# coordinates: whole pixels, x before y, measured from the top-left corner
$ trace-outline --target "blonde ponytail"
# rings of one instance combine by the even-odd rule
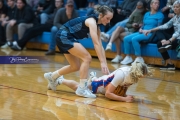
[[[131,79],[133,83],[137,83],[139,79],[140,78],[144,76],[144,75],[148,75],[148,76],[152,75],[151,71],[150,71],[145,63],[138,62],[134,62],[132,65],[130,72]]]

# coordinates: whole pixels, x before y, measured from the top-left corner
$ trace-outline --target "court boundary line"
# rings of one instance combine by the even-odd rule
[[[149,118],[155,120],[161,120],[159,119],[158,119],[150,117],[137,114],[133,113],[131,113],[119,110],[112,109],[100,106],[91,104],[88,104],[88,105],[101,108],[114,111],[127,114],[135,116],[137,116],[145,118]],[[40,95],[53,97],[58,98],[59,98],[61,97],[55,96],[53,96],[42,93],[31,91],[18,88],[8,86],[2,85],[0,83],[0,86],[7,87],[6,89],[9,88],[22,91],[36,94]],[[70,101],[74,101],[73,102],[75,101],[70,99],[65,98],[61,98],[62,99]],[[76,101],[79,103],[83,103],[84,102]]]

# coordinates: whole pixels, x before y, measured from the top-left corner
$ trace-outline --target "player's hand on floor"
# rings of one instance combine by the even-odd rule
[[[127,95],[126,98],[126,102],[133,102],[134,101],[134,97],[130,95]]]

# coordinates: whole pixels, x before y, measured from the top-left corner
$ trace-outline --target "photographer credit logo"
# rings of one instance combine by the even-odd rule
[[[43,63],[47,62],[44,57],[36,56],[0,56],[0,64],[36,64]]]

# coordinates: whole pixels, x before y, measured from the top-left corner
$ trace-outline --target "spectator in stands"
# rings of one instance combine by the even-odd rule
[[[4,33],[5,35],[4,31],[4,27],[1,26],[3,25],[1,25],[5,19],[7,15],[8,7],[4,4],[4,0],[0,0],[0,46],[1,46],[5,44],[5,39],[6,41],[5,37]]]
[[[113,41],[114,42],[115,42],[117,54],[116,56],[111,62],[115,63],[119,63],[122,58],[120,54],[120,43],[126,35],[129,35],[133,33],[138,31],[141,26],[142,28],[142,25],[143,17],[146,11],[146,5],[147,5],[145,1],[144,0],[140,0],[137,4],[136,8],[132,14],[131,14],[129,19],[127,23],[125,28],[123,27],[117,27],[117,28],[113,33],[111,37],[110,41],[107,45],[105,50],[107,51],[111,51]]]
[[[167,0],[167,2],[166,6],[164,6],[161,10],[163,13],[165,17],[163,21],[163,23],[165,23],[169,21],[169,20],[175,16],[173,9],[173,3],[177,0]],[[173,27],[170,29],[164,30],[168,33],[173,34],[174,30]]]
[[[7,11],[8,7],[4,4],[4,0],[0,0],[0,21],[1,21],[6,17],[7,13]]]
[[[105,33],[107,29],[106,28],[105,32],[101,32],[101,39],[106,42],[107,42],[112,34],[118,26],[125,27],[126,24],[129,18],[129,16],[136,7],[136,5],[139,0],[124,0],[120,6],[116,9],[115,10],[113,18],[111,21],[111,24],[109,24],[113,27],[106,32],[108,33]]]
[[[60,27],[65,23],[70,20],[75,18],[79,16],[78,11],[74,9],[74,1],[72,0],[68,0],[65,6],[66,7],[58,10],[56,15],[54,19],[54,25],[51,29],[51,33],[52,39],[50,40],[49,47],[48,51],[44,54],[46,55],[54,55],[55,53],[56,43],[55,36]]]
[[[15,0],[7,0],[8,8],[7,12],[8,10],[7,15],[4,20],[1,21],[0,28],[0,43],[1,45],[5,45],[5,46],[0,47],[3,48],[5,47],[5,48],[8,46],[4,44],[6,43],[6,36],[5,32],[6,30],[6,26],[9,22],[11,20],[15,18],[16,4]]]
[[[119,22],[129,17],[132,12],[136,7],[136,5],[139,0],[124,0],[121,5],[117,7],[114,13],[113,20],[112,18],[111,24],[114,25]]]
[[[41,24],[45,24],[50,17],[52,17],[53,13],[53,11],[55,8],[55,0],[40,0],[37,7],[36,12],[37,18],[38,16],[40,18],[40,22]]]
[[[163,10],[161,10],[163,13],[165,17],[165,21],[163,22],[166,22],[170,20],[170,19],[174,17],[175,13],[174,15],[173,8],[173,3],[177,0],[168,0],[166,6],[161,9]]]
[[[158,49],[161,54],[163,58],[166,62],[167,63],[166,66],[159,68],[162,70],[175,70],[175,67],[171,60],[169,55],[167,51],[167,50],[172,49],[176,49],[176,48],[178,45],[178,41],[180,41],[180,1],[178,0],[174,2],[173,7],[174,12],[176,15],[169,21],[163,25],[160,26],[153,29],[147,30],[149,31],[144,32],[145,34],[146,35],[147,35],[152,32],[159,30],[162,30],[171,28],[173,25],[174,29],[174,32],[172,36],[167,38],[166,35],[167,34],[169,33],[161,34],[163,34],[159,40],[160,40],[157,44]]]
[[[13,40],[13,35],[14,33],[18,33],[18,38],[21,39],[24,34],[25,31],[29,28],[33,26],[34,16],[33,10],[27,5],[26,0],[17,0],[17,11],[16,9],[15,19],[10,20],[8,24],[7,23],[6,32],[6,36],[7,42],[6,47],[8,43],[9,46],[10,44]]]
[[[124,40],[124,52],[126,55],[126,56],[123,60],[122,62],[121,60],[121,64],[128,64],[132,62],[133,62],[133,60],[130,56],[131,44],[131,42],[134,49],[135,53],[135,54],[137,57],[134,62],[144,62],[143,58],[141,56],[140,42],[142,41],[146,41],[150,38],[152,34],[151,33],[146,36],[147,35],[141,34],[143,33],[147,32],[146,31],[158,26],[161,25],[164,17],[162,13],[158,11],[159,5],[159,0],[152,0],[150,5],[151,7],[151,11],[146,13],[144,16],[143,22],[143,26],[139,29],[139,32],[135,33],[132,34],[125,37]]]
[[[61,7],[62,9],[63,4],[63,0],[55,0],[55,3],[56,9],[54,9],[54,13],[52,17],[52,18],[49,19],[46,23],[47,24],[34,25],[34,27],[28,29],[23,36],[19,41],[14,41],[12,44],[11,49],[16,50],[22,50],[25,46],[28,41],[37,36],[42,34],[42,33],[46,31],[46,32],[50,32],[51,29],[53,25],[53,21],[56,13]]]

